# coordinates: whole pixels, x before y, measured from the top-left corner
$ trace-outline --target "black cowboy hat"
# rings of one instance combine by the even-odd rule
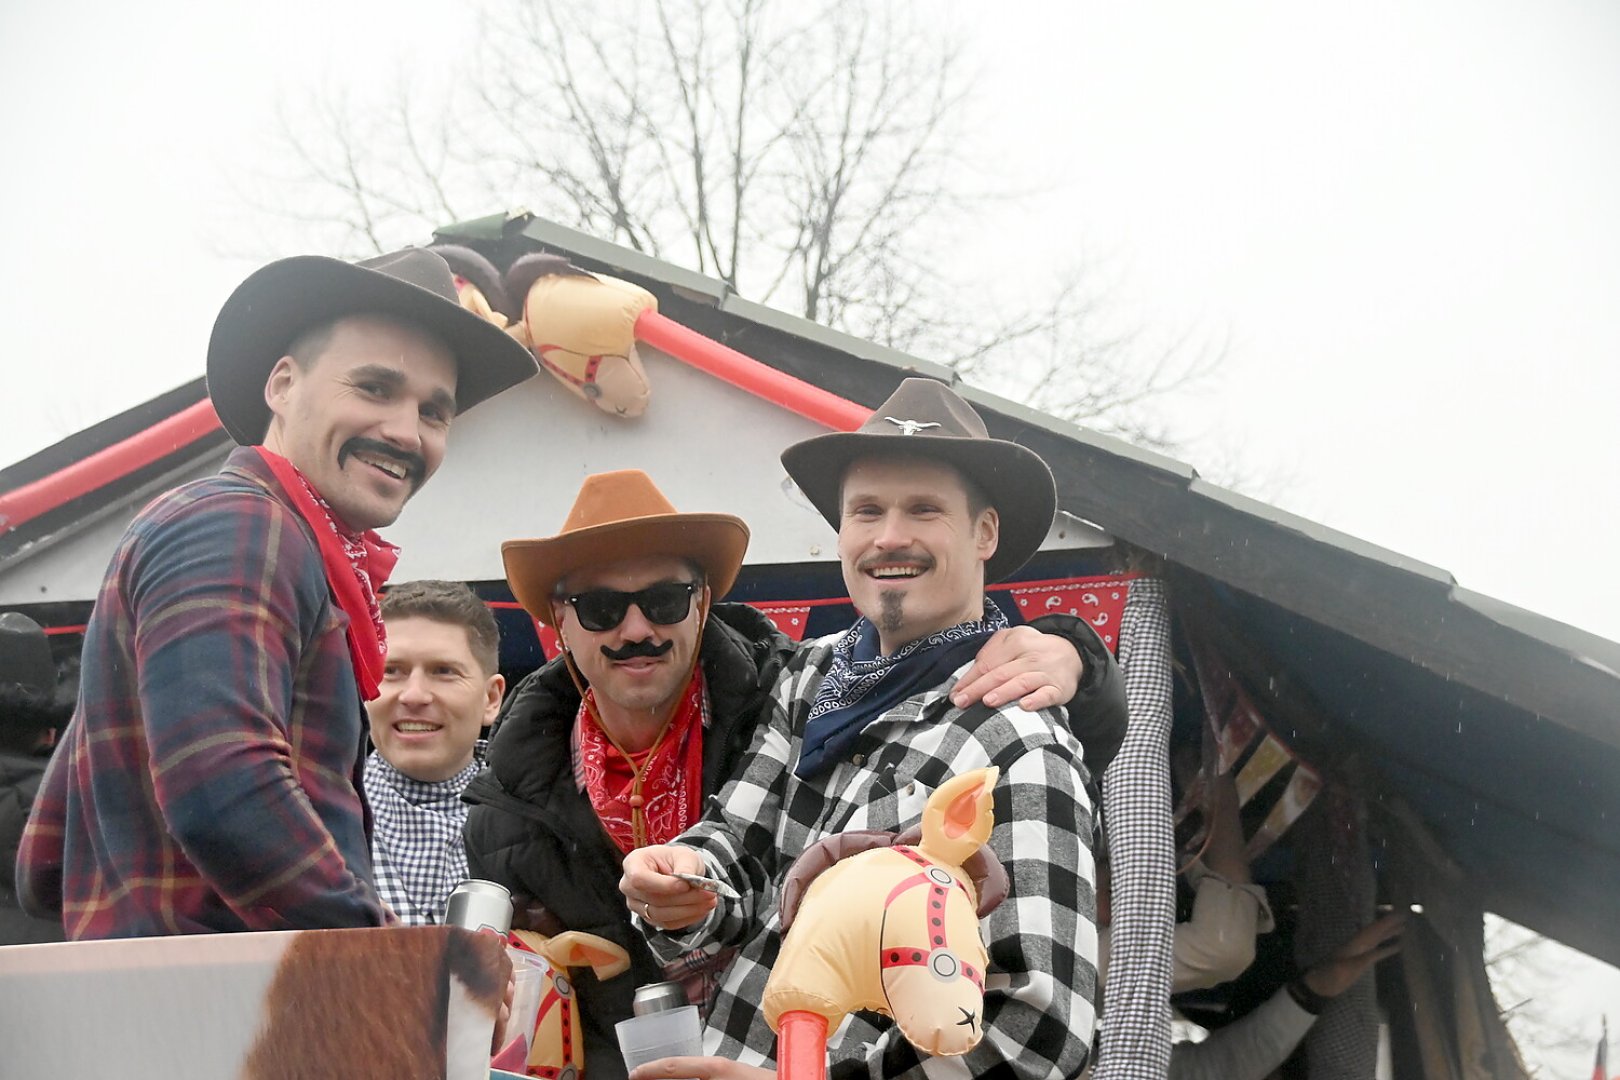
[[[790,446],[780,456],[785,469],[813,505],[836,530],[840,525],[842,480],[851,463],[857,459],[905,456],[933,459],[953,466],[977,485],[1000,515],[997,552],[985,563],[986,584],[1011,576],[1039,548],[1050,528],[1056,508],[1055,482],[1050,468],[1036,453],[1018,444],[990,437],[984,422],[968,403],[938,380],[908,377],[857,431],[823,434]]]
[[[525,347],[496,326],[461,307],[450,268],[442,257],[419,248],[409,248],[354,264],[322,256],[297,256],[273,262],[250,275],[228,298],[217,317],[208,349],[206,386],[225,430],[242,446],[261,443],[272,416],[263,396],[271,369],[300,334],[321,323],[352,314],[375,313],[397,317],[440,337],[458,361],[457,406],[460,412],[538,373],[538,363]]]

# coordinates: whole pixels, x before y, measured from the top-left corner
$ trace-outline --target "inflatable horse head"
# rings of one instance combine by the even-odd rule
[[[507,269],[506,289],[521,309],[521,319],[509,332],[533,350],[543,368],[568,390],[612,416],[623,418],[640,417],[646,410],[651,390],[636,348],[635,324],[643,311],[656,311],[656,299],[646,290],[617,278],[585,272],[556,255],[537,254],[521,257]]]
[[[984,978],[988,958],[978,922],[1008,894],[1007,874],[986,843],[994,825],[991,793],[1000,770],[985,767],[950,779],[930,796],[922,817],[920,834],[844,833],[810,847],[795,863],[784,886],[781,912],[784,940],[764,993],[765,1015],[775,1030],[783,1014],[797,1010],[821,1015],[833,1031],[848,1012],[866,1008],[891,1017],[915,1048],[933,1055],[961,1055],[972,1049],[982,1037]]]

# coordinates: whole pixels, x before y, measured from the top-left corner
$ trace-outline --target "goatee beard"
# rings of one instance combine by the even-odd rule
[[[880,630],[885,633],[895,633],[902,629],[904,622],[903,600],[905,594],[897,589],[880,593],[880,613],[878,623]]]

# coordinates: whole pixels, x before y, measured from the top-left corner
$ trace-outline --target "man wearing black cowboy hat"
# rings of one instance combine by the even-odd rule
[[[1056,506],[1053,475],[1037,455],[1013,443],[989,438],[982,420],[961,398],[936,381],[908,378],[858,432],[826,434],[792,446],[782,455],[785,469],[837,532],[845,581],[861,618],[850,630],[802,648],[776,685],[776,710],[753,742],[744,774],[724,789],[713,812],[671,844],[643,848],[626,856],[621,890],[661,959],[695,949],[741,949],[723,978],[704,1036],[717,1058],[662,1060],[633,1070],[631,1080],[661,1077],[734,1077],[774,1067],[775,1041],[762,1008],[764,986],[781,937],[777,898],[791,860],[813,843],[850,829],[897,831],[916,824],[929,794],[951,776],[992,764],[1000,768],[991,845],[1010,876],[1011,893],[983,922],[990,959],[983,1012],[962,1022],[982,1025],[984,1038],[961,1058],[922,1058],[888,1019],[855,1014],[828,1052],[832,1077],[922,1075],[1073,1077],[1085,1064],[1095,1019],[1096,945],[1092,820],[1082,749],[1056,710],[954,705],[950,693],[981,642],[1007,622],[983,587],[1018,570],[1046,536]],[[722,878],[741,898],[723,901],[679,878],[678,872]]]
[[[138,514],[117,548],[85,634],[79,705],[45,777],[17,858],[20,899],[36,914],[59,913],[69,938],[378,925],[387,919],[373,884],[356,769],[362,740],[361,700],[375,697],[385,653],[376,595],[398,555],[372,531],[390,523],[441,462],[450,425],[456,414],[536,373],[528,350],[459,305],[452,271],[436,254],[410,249],[355,265],[317,256],[286,258],[256,271],[228,298],[215,323],[207,362],[209,395],[224,427],[239,445],[217,475],[171,490]]]

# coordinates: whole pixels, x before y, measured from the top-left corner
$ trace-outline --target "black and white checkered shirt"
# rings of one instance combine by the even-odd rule
[[[1028,713],[1016,707],[955,709],[946,697],[961,670],[940,686],[903,701],[868,725],[844,761],[810,780],[794,777],[806,717],[829,663],[836,636],[805,645],[777,685],[775,716],[755,735],[744,774],[724,788],[707,817],[681,837],[743,895],[683,934],[663,934],[642,923],[655,953],[668,962],[688,948],[741,947],[721,984],[705,1033],[705,1052],[756,1065],[773,1066],[776,1041],[761,1011],[763,989],[780,944],[776,889],[793,859],[816,840],[851,829],[897,830],[917,823],[929,794],[950,776],[991,764],[1002,769],[994,794],[995,826],[990,843],[1010,874],[1011,894],[984,922],[990,961],[982,1043],[963,1057],[927,1057],[914,1050],[889,1020],[869,1013],[855,1014],[828,1042],[832,1077],[1074,1077],[1084,1065],[1093,1034],[1097,952],[1091,806],[1085,792],[1081,747],[1054,713]]]
[[[441,925],[450,892],[470,875],[462,833],[471,807],[460,796],[484,765],[488,741],[477,741],[472,763],[452,778],[438,782],[421,782],[404,775],[374,751],[366,759],[363,783],[374,820],[371,848],[377,892],[404,925]]]
[[[1167,747],[1173,718],[1173,685],[1167,588],[1162,580],[1144,577],[1132,582],[1120,626],[1119,657],[1130,713],[1128,732],[1119,752],[1103,777],[1103,802],[1112,873],[1112,937],[1100,1048],[1095,1065],[1095,1080],[1163,1080],[1171,1058],[1172,941],[1175,918],[1175,860]]]

